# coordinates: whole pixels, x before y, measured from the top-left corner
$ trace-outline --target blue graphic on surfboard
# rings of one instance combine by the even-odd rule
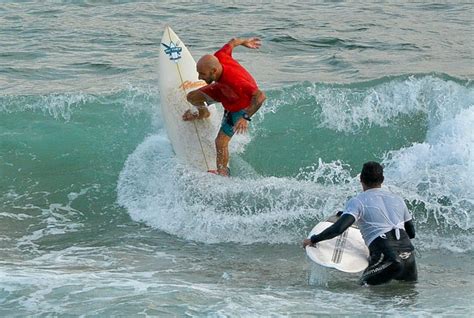
[[[319,242],[314,247],[306,246],[306,253],[311,260],[320,265],[326,267],[334,268],[343,272],[354,273],[360,272],[366,269],[368,265],[369,251],[362,237],[360,230],[354,224],[342,234],[332,239]],[[308,237],[309,239],[312,235],[320,233],[335,223],[339,217],[333,216],[325,221],[319,223],[313,228]]]
[[[179,40],[176,44],[172,41],[170,41],[168,45],[162,42],[161,44],[165,47],[164,52],[168,55],[170,60],[175,61],[175,62],[181,58],[181,55],[182,47],[179,47]]]
[[[167,134],[176,156],[180,162],[204,172],[216,169],[216,153],[214,141],[219,129],[222,116],[221,106],[211,105],[208,108],[211,116],[205,119],[188,122],[182,121],[182,115],[189,109],[197,111],[186,99],[187,93],[205,85],[205,81],[199,81],[196,69],[196,62],[185,45],[170,27],[166,25],[161,42],[159,57],[159,73],[160,107]]]

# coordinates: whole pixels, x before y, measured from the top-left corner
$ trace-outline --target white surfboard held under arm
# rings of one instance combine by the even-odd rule
[[[209,106],[210,117],[202,120],[188,121],[182,121],[182,115],[189,109],[197,111],[186,99],[187,93],[205,85],[204,81],[198,80],[198,74],[196,70],[196,62],[184,44],[170,27],[166,26],[160,45],[159,62],[159,84],[162,115],[170,142],[177,157],[180,161],[204,171],[216,169],[216,153],[214,141],[219,129],[221,115],[214,105]]]
[[[362,271],[368,266],[369,251],[358,228],[354,226],[351,226],[342,234],[332,239],[319,242],[313,247],[308,245],[306,248],[306,253],[311,260],[320,265],[333,268],[345,272],[354,273]],[[334,224],[338,217],[332,217],[327,220],[319,223],[313,228],[308,237],[309,238],[315,234],[319,234],[327,228]]]

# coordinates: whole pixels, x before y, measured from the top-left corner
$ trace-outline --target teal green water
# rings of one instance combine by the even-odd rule
[[[472,58],[472,4],[320,3],[291,2],[287,3],[147,3],[124,2],[111,4],[56,4],[12,3],[0,5],[0,232],[0,316],[311,316],[332,315],[355,316],[471,316],[474,307],[464,300],[473,291],[472,246],[472,212],[474,208],[474,96]],[[235,55],[251,72],[268,95],[265,105],[252,121],[250,135],[232,140],[231,180],[199,174],[176,161],[161,120],[157,83],[158,57],[162,30],[168,22],[196,56],[211,52],[233,36],[261,36],[264,46],[257,52],[238,48]],[[392,284],[375,288],[359,288],[356,275],[338,273],[310,264],[299,244],[315,223],[343,207],[346,199],[360,191],[357,175],[362,163],[370,159],[384,162],[387,187],[404,197],[414,215],[420,279],[416,285]]]
[[[275,100],[285,100],[285,105],[279,108],[278,112],[266,114],[263,126],[268,132],[257,138],[246,148],[245,158],[256,163],[252,166],[265,175],[289,176],[297,174],[302,167],[310,166],[320,158],[325,162],[341,161],[358,168],[361,162],[380,159],[386,152],[409,146],[415,142],[423,142],[426,138],[428,119],[423,109],[408,109],[404,102],[414,102],[407,99],[394,107],[403,108],[393,110],[399,115],[388,119],[382,110],[377,110],[379,102],[371,101],[366,105],[364,99],[370,98],[371,90],[380,89],[380,94],[393,94],[397,83],[405,81],[403,77],[395,80],[386,79],[354,85],[316,85],[308,83],[291,86],[282,91],[275,92]],[[358,105],[359,113],[368,112],[361,118],[349,118],[354,110],[352,105]],[[284,96],[296,92],[299,96],[293,98]],[[378,126],[374,122],[391,120]],[[334,100],[327,100],[325,94],[331,95]],[[332,112],[338,111],[340,114],[328,114],[327,111]],[[269,151],[262,152],[261,148]]]

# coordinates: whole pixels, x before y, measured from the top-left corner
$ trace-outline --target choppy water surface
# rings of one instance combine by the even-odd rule
[[[368,316],[388,315],[417,316],[445,315],[470,316],[474,310],[465,297],[473,292],[472,212],[474,208],[474,113],[472,4],[320,3],[293,2],[261,3],[169,3],[65,4],[12,3],[0,5],[0,315],[197,316],[341,315]],[[267,103],[252,122],[250,134],[232,141],[231,180],[193,171],[176,162],[161,119],[157,81],[159,45],[165,23],[171,25],[196,57],[213,51],[233,36],[260,36],[264,42],[259,52],[238,48],[234,55],[248,68],[268,95]],[[342,274],[310,265],[299,243],[319,220],[342,208],[347,198],[360,191],[357,175],[362,163],[370,159],[384,162],[387,187],[403,196],[415,216],[419,277],[417,285],[396,284],[367,288],[357,286],[357,275]]]

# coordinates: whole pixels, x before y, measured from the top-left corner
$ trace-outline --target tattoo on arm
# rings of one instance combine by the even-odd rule
[[[258,91],[252,97],[251,105],[246,109],[245,110],[249,116],[251,116],[257,112],[259,110],[266,98],[265,93],[259,90]]]

